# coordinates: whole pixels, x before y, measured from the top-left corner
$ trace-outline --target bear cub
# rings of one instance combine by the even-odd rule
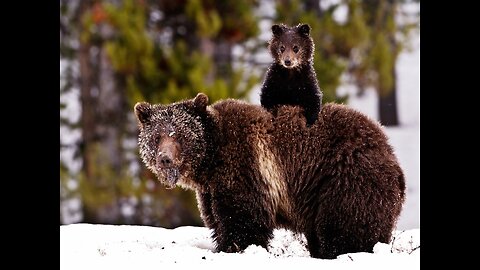
[[[315,71],[313,66],[314,44],[313,40],[310,35],[310,26],[307,24],[300,24],[294,27],[289,27],[283,24],[279,25],[275,24],[271,28],[273,34],[268,47],[274,60],[267,71],[261,90],[260,97],[261,105],[270,112],[275,114],[276,109],[278,105],[298,105],[304,109],[304,114],[306,118],[307,126],[314,124],[321,109],[321,104],[323,95],[319,87]]]

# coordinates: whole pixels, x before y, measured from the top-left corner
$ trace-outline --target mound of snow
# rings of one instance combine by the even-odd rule
[[[312,259],[306,247],[305,237],[301,234],[296,234],[286,230],[274,230],[274,236],[267,250],[258,246],[251,245],[242,253],[214,253],[214,245],[210,236],[212,231],[203,227],[181,227],[174,229],[159,228],[146,226],[72,224],[60,226],[60,265],[62,269],[159,269],[163,266],[176,267],[184,267],[188,265],[198,268],[233,268],[249,266],[256,269],[261,265],[274,265],[281,268],[300,268],[308,266],[317,267],[329,267],[329,269],[393,269],[419,269],[420,253],[419,229],[415,229],[395,232],[390,244],[377,243],[374,248],[373,253],[352,253],[341,255],[336,259],[332,260]]]

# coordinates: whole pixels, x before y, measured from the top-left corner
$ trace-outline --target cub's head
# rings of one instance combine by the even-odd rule
[[[289,27],[283,24],[274,24],[271,28],[273,36],[269,42],[269,49],[272,56],[276,62],[286,68],[290,69],[299,68],[300,66],[309,64],[313,59],[314,45],[313,40],[310,35],[310,26],[307,24],[300,24],[293,27]]]
[[[198,167],[205,154],[207,148],[205,139],[204,126],[202,118],[207,112],[208,97],[204,93],[199,93],[195,98],[167,105],[158,104],[154,105],[144,102],[137,103],[134,108],[140,130],[139,139],[139,147],[141,157],[144,163],[158,178],[167,188],[173,188],[177,184],[191,186],[191,178]]]

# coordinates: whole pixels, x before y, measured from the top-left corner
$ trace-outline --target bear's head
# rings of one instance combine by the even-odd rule
[[[167,105],[157,104],[153,105],[146,102],[140,102],[135,105],[134,109],[140,131],[138,140],[140,153],[142,159],[144,163],[158,178],[167,188],[174,188],[177,184],[187,186],[191,186],[191,178],[204,157],[207,148],[205,139],[204,124],[202,120],[207,113],[208,96],[200,92],[195,98]]]
[[[269,49],[272,56],[277,63],[288,69],[293,69],[301,67],[301,66],[310,64],[313,60],[314,44],[313,40],[310,35],[310,26],[307,24],[300,24],[293,27],[289,27],[283,24],[274,24],[271,28],[273,36],[269,42]]]

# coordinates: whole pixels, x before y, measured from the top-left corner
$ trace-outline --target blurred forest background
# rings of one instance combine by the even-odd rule
[[[267,42],[271,36],[270,28],[273,23],[285,23],[289,25],[308,23],[312,28],[311,34],[316,45],[314,65],[324,97],[323,102],[348,103],[348,95],[337,95],[337,89],[344,83],[354,84],[359,96],[368,88],[374,88],[379,97],[377,107],[380,122],[387,127],[399,125],[396,96],[396,63],[399,53],[409,48],[412,33],[418,33],[420,12],[409,12],[402,7],[413,4],[419,5],[419,1],[395,0],[228,0],[221,1],[206,0],[60,0],[60,225],[79,222],[110,224],[140,224],[171,228],[186,225],[202,225],[193,192],[180,189],[166,190],[143,165],[139,158],[137,144],[138,129],[133,112],[135,102],[168,103],[194,97],[199,91],[208,94],[211,102],[228,97],[248,100],[252,90],[260,85],[271,58],[267,51]]]

